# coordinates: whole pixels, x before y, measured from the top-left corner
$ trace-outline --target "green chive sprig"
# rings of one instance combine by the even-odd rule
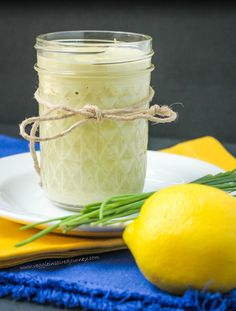
[[[140,210],[146,199],[150,197],[155,192],[147,192],[149,193],[127,194],[112,197],[102,202],[98,202],[84,206],[79,213],[73,214],[69,216],[60,217],[30,224],[21,227],[20,230],[24,230],[36,227],[43,224],[51,223],[53,224],[25,240],[18,243],[14,246],[19,247],[28,244],[39,238],[44,236],[58,228],[62,230],[64,234],[82,225],[99,226],[106,226],[133,221],[139,214]],[[190,183],[194,183],[208,185],[225,191],[233,195],[236,190],[236,169],[231,171],[219,173],[215,175],[207,175]]]

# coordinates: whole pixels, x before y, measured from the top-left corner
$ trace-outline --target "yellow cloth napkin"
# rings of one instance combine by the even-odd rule
[[[210,163],[220,167],[226,170],[231,170],[236,168],[236,158],[231,155],[218,140],[210,136],[208,136],[199,138],[180,143],[172,147],[164,149],[163,151],[170,153],[196,158]]]
[[[124,241],[120,238],[98,238],[94,239],[77,237],[72,237],[55,234],[51,234],[40,239],[32,243],[19,248],[15,248],[14,245],[18,242],[23,240],[37,232],[35,229],[24,231],[19,231],[20,225],[8,220],[0,219],[0,268],[7,267],[39,259],[54,258],[65,258],[120,249],[125,248]],[[164,149],[163,151],[197,158],[212,163],[221,167],[226,170],[228,170],[236,168],[236,159],[226,151],[226,150],[217,140],[212,137],[205,137],[193,140],[182,143],[170,148]]]
[[[41,238],[30,244],[20,247],[13,246],[18,242],[19,242],[38,232],[38,230],[34,229],[23,231],[19,231],[20,225],[5,219],[0,219],[0,268],[3,268],[20,264],[25,262],[29,262],[34,260],[50,258],[65,258],[98,253],[116,250],[125,248],[122,238],[88,238],[69,236],[64,236],[57,234],[50,234]]]

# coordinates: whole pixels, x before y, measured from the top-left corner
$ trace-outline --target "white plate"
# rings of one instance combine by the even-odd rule
[[[29,153],[25,153],[0,159],[0,217],[6,218],[22,224],[41,221],[74,213],[59,208],[53,205],[45,196],[41,188],[39,187],[37,177],[33,169],[31,157]],[[162,152],[148,151],[148,156],[147,171],[145,183],[144,192],[154,191],[170,185],[184,183],[192,181],[207,174],[215,174],[223,170],[211,164],[198,160],[182,156],[174,155]],[[98,236],[113,236],[120,235],[125,225],[123,224],[105,227],[82,226],[69,233],[75,235]]]

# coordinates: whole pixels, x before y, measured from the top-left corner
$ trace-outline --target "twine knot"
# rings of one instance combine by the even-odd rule
[[[101,109],[95,105],[88,104],[79,109],[74,109],[66,105],[55,105],[48,101],[42,98],[38,90],[35,93],[35,98],[39,104],[43,105],[47,108],[46,112],[36,117],[31,117],[23,121],[20,125],[20,132],[21,136],[30,142],[30,150],[34,163],[35,169],[40,176],[40,167],[35,148],[35,143],[53,140],[65,136],[77,128],[88,122],[92,119],[99,121],[106,119],[108,120],[121,121],[128,121],[141,120],[151,121],[155,123],[167,123],[175,121],[177,117],[177,113],[167,106],[154,105],[149,108],[142,108],[144,107],[148,107],[154,95],[154,90],[150,87],[148,96],[135,105],[129,107],[104,110]],[[81,117],[66,129],[52,136],[41,137],[36,135],[40,123],[45,122],[52,122],[76,116],[77,114]],[[26,131],[26,127],[31,124],[31,129],[29,135]],[[56,114],[53,112],[61,112]]]
[[[103,118],[103,113],[101,109],[98,106],[94,105],[88,104],[84,106],[84,110],[90,113],[91,114],[90,118],[96,119],[97,121],[101,121]]]

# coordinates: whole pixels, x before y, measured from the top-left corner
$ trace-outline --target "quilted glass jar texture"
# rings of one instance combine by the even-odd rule
[[[63,105],[75,109],[91,104],[103,109],[132,107],[148,96],[150,84],[150,77],[153,67],[151,63],[152,50],[150,37],[144,35],[114,32],[85,32],[79,31],[48,34],[39,36],[36,43],[37,55],[37,63],[35,67],[39,77],[39,93],[42,98],[53,105]],[[92,119],[67,135],[54,140],[41,143],[41,170],[42,186],[50,200],[65,208],[76,208],[92,202],[100,201],[112,196],[127,193],[142,192],[146,171],[146,162],[148,135],[148,125],[146,120],[125,121],[101,120]],[[79,120],[81,116],[75,116],[61,120],[44,122],[40,126],[40,136],[51,136],[66,129]],[[47,111],[47,107],[39,104],[39,110],[41,115]],[[55,111],[54,116],[61,112]]]

